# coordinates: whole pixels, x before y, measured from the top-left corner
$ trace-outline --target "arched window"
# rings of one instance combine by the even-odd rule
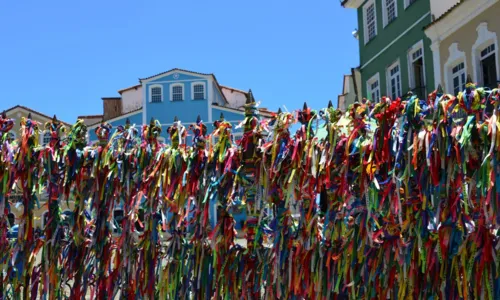
[[[170,85],[170,100],[173,101],[183,101],[184,99],[184,93],[183,84],[174,84]]]
[[[192,84],[192,99],[195,100],[202,100],[206,99],[205,94],[205,84],[202,82],[196,82]]]
[[[488,31],[488,23],[482,22],[477,28],[477,39],[472,49],[474,76],[475,82],[482,86],[492,88],[496,88],[500,73],[498,66],[498,57],[497,53],[498,45],[497,36],[496,32]]]
[[[50,131],[45,131],[43,135],[43,140],[42,145],[44,146],[49,144],[51,139],[51,135]]]
[[[163,101],[163,89],[161,85],[154,85],[150,86],[150,102],[154,103],[158,103]]]
[[[444,66],[446,90],[454,92],[454,96],[458,94],[458,92],[463,91],[465,87],[467,72],[467,62],[465,52],[459,50],[458,43],[454,43],[450,45],[449,50],[449,56]]]

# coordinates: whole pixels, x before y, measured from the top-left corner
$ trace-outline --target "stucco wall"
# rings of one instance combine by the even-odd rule
[[[18,140],[21,136],[20,128],[21,129],[20,123],[22,118],[23,117],[27,118],[30,111],[19,107],[12,110],[6,112],[7,117],[14,119],[14,125],[10,132],[14,134]],[[39,139],[39,143],[42,145],[44,132],[45,130],[44,126],[46,122],[50,121],[52,119],[36,114],[38,113],[31,112],[31,119],[39,123],[39,128],[42,132],[40,134]],[[70,125],[65,125],[67,130],[70,130]]]
[[[225,88],[227,87],[222,87],[222,91],[224,95],[229,103],[229,107],[233,108],[237,108],[237,109],[241,107],[245,104],[246,100],[246,93],[241,92],[233,89]]]
[[[440,50],[441,83],[444,83],[443,87],[447,87],[450,83],[445,80],[447,71],[449,75],[449,70],[445,69],[445,65],[450,56],[449,48],[454,43],[458,43],[458,50],[465,53],[466,61],[466,74],[471,74],[476,81],[476,77],[473,71],[473,57],[472,48],[478,37],[477,27],[482,23],[486,21],[488,30],[497,34],[497,39],[500,31],[500,18],[498,18],[498,13],[500,10],[500,3],[497,3],[464,25],[455,32],[440,42]],[[497,70],[500,70],[500,69],[497,63]],[[498,55],[498,44],[497,46],[497,57]],[[481,85],[483,82],[477,82]],[[447,77],[451,80],[451,76]]]
[[[382,1],[376,0],[377,36],[366,44],[364,38],[363,7],[366,2],[358,8],[358,23],[360,52],[361,80],[357,81],[358,89],[362,91],[360,99],[369,96],[367,92],[367,81],[378,72],[380,79],[380,96],[387,96],[387,81],[386,68],[399,59],[400,63],[401,81],[402,94],[408,93],[410,86],[408,69],[408,50],[420,41],[423,40],[426,92],[434,89],[433,65],[432,54],[430,47],[430,40],[426,37],[422,28],[431,22],[430,9],[430,1],[417,1],[405,9],[404,6],[404,0],[397,0],[397,18],[385,27],[383,26]]]
[[[135,124],[139,130],[139,132],[142,125],[142,111],[138,111],[134,113],[129,115],[125,115],[119,118],[117,118],[113,120],[107,122],[113,126],[112,132],[114,132],[115,131],[117,126],[121,125],[125,125],[127,118],[129,119],[131,124]],[[92,126],[88,128],[89,141],[92,142],[97,140],[97,137],[95,133],[96,126]]]
[[[436,19],[438,18],[449,9],[454,5],[460,1],[458,0],[430,0],[431,12],[431,13]]]
[[[162,124],[171,124],[176,116],[184,123],[189,124],[195,122],[198,114],[199,114],[203,120],[209,120],[208,111],[209,104],[208,101],[212,101],[210,93],[210,86],[212,82],[201,76],[195,76],[182,73],[178,73],[175,77],[171,73],[144,84],[146,99],[146,122],[152,118],[159,119]],[[192,82],[203,82],[205,85],[205,99],[201,100],[196,100],[192,99]],[[154,103],[149,101],[150,97],[150,87],[154,85],[158,85],[162,86],[163,102]],[[183,101],[170,101],[170,87],[175,84],[181,84],[183,87]]]
[[[122,101],[122,114],[124,114],[135,110],[140,108],[142,105],[142,86],[140,86],[136,88],[132,88],[121,93]]]

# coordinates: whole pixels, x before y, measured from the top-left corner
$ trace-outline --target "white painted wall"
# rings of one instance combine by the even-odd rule
[[[436,19],[438,18],[453,6],[460,1],[458,0],[431,0],[430,5],[431,3],[431,13],[435,18]]]
[[[229,103],[228,106],[232,108],[236,108],[237,109],[242,107],[246,102],[246,93],[244,93],[244,92],[226,88],[227,87],[221,87],[222,92],[226,98]]]
[[[130,89],[122,92],[121,96],[122,98],[122,113],[125,114],[140,108],[141,107],[143,102],[142,99],[143,94],[142,91],[142,86],[138,86],[140,87]]]

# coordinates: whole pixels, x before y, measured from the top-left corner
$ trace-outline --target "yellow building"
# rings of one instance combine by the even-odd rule
[[[24,106],[18,105],[4,111],[7,117],[16,120],[13,128],[10,132],[13,138],[16,139],[20,138],[20,128],[21,130],[20,122],[23,117],[27,118],[30,113],[31,115],[31,119],[41,124],[40,129],[42,131],[40,134],[40,145],[46,145],[50,140],[50,134],[44,131],[43,125],[52,119],[52,117],[39,112]],[[15,193],[12,193],[7,199],[9,202],[11,208],[11,212],[8,217],[11,226],[18,222],[18,221],[22,216],[24,208],[22,204],[22,194],[20,189],[14,186]],[[34,228],[38,227],[43,228],[47,220],[44,220],[44,215],[46,219],[47,209],[47,195],[44,190],[38,197],[40,206],[39,208],[35,203],[34,218],[35,216]],[[61,210],[66,215],[74,209],[74,202],[70,200],[67,205],[66,201],[61,201]],[[70,124],[61,121],[68,129],[72,126]]]

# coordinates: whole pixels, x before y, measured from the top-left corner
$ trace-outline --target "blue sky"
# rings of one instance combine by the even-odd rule
[[[138,79],[159,73],[175,67],[205,73],[214,73],[221,84],[245,90],[251,88],[264,107],[275,109],[284,104],[290,110],[301,107],[305,100],[314,108],[325,107],[330,98],[336,104],[337,96],[342,90],[342,76],[359,64],[357,41],[350,34],[357,27],[355,10],[341,8],[339,0],[297,1],[277,1],[263,0],[241,1],[214,0],[152,1],[104,0],[78,1],[0,0],[0,110],[21,104],[50,115],[56,113],[60,119],[73,123],[78,115],[102,114],[102,96],[118,96],[117,90],[137,84]]]

